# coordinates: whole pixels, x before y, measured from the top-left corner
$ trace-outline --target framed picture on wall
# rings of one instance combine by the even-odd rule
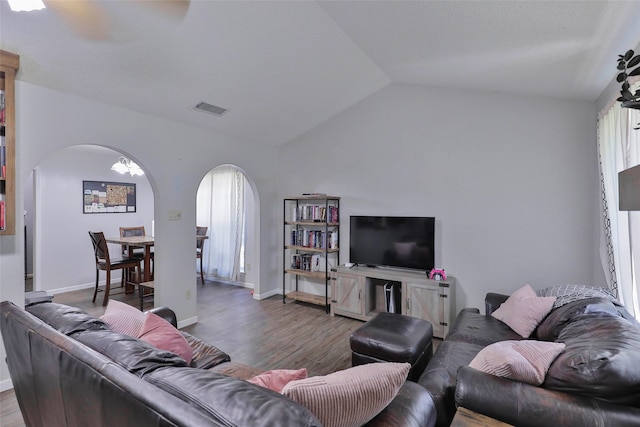
[[[127,183],[96,181],[83,181],[83,214],[110,213],[132,213],[136,212],[136,183]]]

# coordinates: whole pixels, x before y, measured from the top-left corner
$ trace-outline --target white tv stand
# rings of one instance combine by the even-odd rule
[[[455,316],[455,277],[449,277],[445,280],[432,280],[423,272],[386,268],[378,268],[354,266],[354,267],[339,266],[331,269],[331,315],[340,315],[366,321],[375,316],[378,312],[387,311],[385,300],[384,287],[385,283],[394,283],[400,287],[400,302],[399,313],[427,320],[432,324],[434,337],[444,338],[448,332]]]

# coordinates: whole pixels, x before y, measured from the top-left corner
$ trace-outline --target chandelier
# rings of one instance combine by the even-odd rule
[[[144,175],[144,172],[136,163],[124,156],[120,156],[116,162],[112,165],[111,170],[115,171],[121,174],[129,173],[132,176],[140,175],[140,176]]]

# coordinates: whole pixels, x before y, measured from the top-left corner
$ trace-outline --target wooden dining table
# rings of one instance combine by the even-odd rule
[[[154,245],[154,236],[144,235],[143,236],[111,237],[104,238],[107,242],[121,245],[126,247],[126,256],[132,257],[133,253],[133,248],[144,248],[143,265],[143,277],[142,281],[146,282],[151,280],[151,249]]]
[[[146,235],[141,236],[115,237],[108,237],[104,239],[109,243],[124,245],[126,248],[127,257],[132,255],[132,248],[144,248],[143,265],[143,282],[149,282],[151,279],[151,249],[154,245],[154,236]],[[205,235],[196,235],[196,240],[205,240],[209,237]]]

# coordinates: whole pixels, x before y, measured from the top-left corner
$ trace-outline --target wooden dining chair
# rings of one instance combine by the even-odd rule
[[[200,273],[202,284],[203,286],[205,282],[204,280],[203,259],[203,251],[205,239],[197,239],[196,244],[196,258],[200,260]],[[196,234],[199,236],[207,236],[208,227],[200,226],[196,226]]]
[[[146,236],[145,227],[143,226],[135,226],[133,227],[119,227],[120,237],[142,236]],[[143,259],[145,248],[131,248],[131,251],[128,251],[126,245],[121,245],[122,253],[122,257],[133,257]],[[151,254],[151,276],[153,279],[154,267],[154,253],[152,249]]]
[[[104,291],[104,296],[102,305],[106,306],[109,298],[111,285],[111,271],[121,269],[122,271],[122,277],[121,286],[128,284],[136,286],[137,282],[131,280],[130,272],[137,269],[137,277],[140,277],[140,259],[136,258],[118,258],[112,259],[109,254],[108,246],[103,232],[93,232],[89,231],[89,233],[94,250],[96,266],[96,280],[95,289],[92,301],[95,303],[97,294],[100,290],[98,285],[99,281],[99,274],[100,270],[106,271],[106,283]]]

